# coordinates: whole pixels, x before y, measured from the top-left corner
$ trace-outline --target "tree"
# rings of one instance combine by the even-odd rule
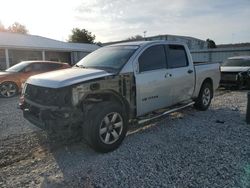
[[[6,31],[4,26],[1,22],[0,20],[0,32]]]
[[[217,47],[214,41],[209,39],[206,40],[207,44],[207,47],[211,49],[212,48],[217,48]]]
[[[27,31],[26,26],[21,24],[17,22],[15,22],[10,26],[8,27],[7,31],[15,33],[28,34],[28,29]]]
[[[133,41],[138,40],[142,40],[144,38],[140,35],[134,35],[136,36],[132,36],[126,39],[126,40]]]
[[[72,31],[72,33],[69,37],[69,38],[68,42],[79,43],[89,43],[93,44],[95,39],[95,35],[92,35],[92,33],[85,29],[73,28]]]

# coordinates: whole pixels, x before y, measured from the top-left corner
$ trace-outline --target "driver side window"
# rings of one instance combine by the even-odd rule
[[[166,60],[165,52],[164,47],[163,45],[154,45],[156,46],[152,46],[145,50],[141,55],[138,60],[139,62],[139,71],[142,72],[154,70],[161,69],[163,69],[167,67]]]

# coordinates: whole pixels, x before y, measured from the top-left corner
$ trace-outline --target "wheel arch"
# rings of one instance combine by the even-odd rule
[[[11,83],[15,84],[16,88],[17,86],[17,88],[19,92],[21,88],[18,86],[21,85],[17,82],[13,80],[2,80],[1,82],[0,80],[0,85],[4,83]]]
[[[117,103],[122,107],[128,117],[130,113],[130,106],[128,101],[127,100],[127,99],[117,92],[112,90],[103,90],[103,91],[96,93],[91,93],[86,96],[83,101],[86,102],[93,104],[94,103],[104,102],[109,101],[113,101]]]

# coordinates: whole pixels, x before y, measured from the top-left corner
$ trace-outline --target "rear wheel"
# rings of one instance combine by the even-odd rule
[[[87,119],[84,125],[83,129],[85,137],[87,141],[96,151],[101,152],[107,152],[112,151],[119,147],[125,137],[127,132],[128,122],[127,118],[125,113],[120,105],[114,102],[104,102],[97,104],[88,112]]]
[[[196,109],[204,111],[207,110],[210,105],[213,94],[212,86],[209,82],[205,82],[202,86],[198,97],[195,101],[195,104],[194,105]]]
[[[15,96],[18,92],[18,88],[16,84],[12,82],[5,82],[1,84],[0,87],[0,96],[2,97],[9,98]]]

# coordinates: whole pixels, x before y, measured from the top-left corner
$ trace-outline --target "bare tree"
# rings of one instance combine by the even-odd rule
[[[4,26],[1,22],[0,20],[0,32],[6,31],[5,27]]]
[[[14,23],[10,26],[8,27],[7,31],[15,33],[28,34],[28,29],[27,31],[26,26],[21,24],[17,22]]]

